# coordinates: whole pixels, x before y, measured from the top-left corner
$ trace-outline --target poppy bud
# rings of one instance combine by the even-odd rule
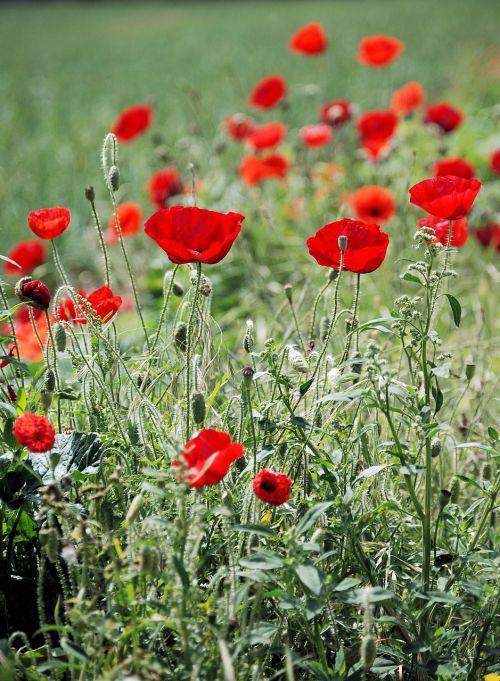
[[[51,563],[56,563],[59,553],[59,537],[56,528],[51,527],[49,528],[42,528],[39,533],[40,542],[47,557]]]
[[[284,291],[287,298],[290,304],[292,303],[292,284],[288,283],[284,285]]]
[[[193,392],[191,399],[191,406],[194,422],[199,425],[204,421],[206,413],[206,409],[205,400],[203,393],[199,392]]]
[[[45,376],[45,389],[48,391],[53,392],[55,388],[55,376],[54,372],[50,369],[48,369]]]
[[[439,509],[443,509],[450,503],[452,494],[449,490],[441,490],[438,503],[439,503]]]
[[[160,565],[160,555],[157,549],[151,546],[146,545],[142,547],[140,557],[141,569],[144,573],[153,575],[158,572]]]
[[[330,318],[325,316],[320,321],[320,337],[323,342],[327,337],[330,324]]]
[[[242,371],[243,379],[246,386],[248,387],[251,385],[255,371],[252,367],[245,367]]]
[[[181,298],[184,294],[184,290],[182,286],[178,283],[174,281],[172,288],[173,294],[177,297]]]
[[[469,382],[471,381],[475,374],[476,366],[473,362],[468,362],[465,367],[465,373],[466,377]]]
[[[187,348],[187,324],[183,322],[179,322],[176,327],[174,333],[174,340],[177,347],[182,352],[186,352]]]
[[[353,356],[352,365],[351,365],[353,373],[360,375],[361,373],[362,368],[361,353],[357,352],[353,354]]]
[[[55,345],[58,352],[64,352],[66,348],[67,337],[66,336],[66,331],[63,325],[58,321],[55,326],[55,334],[54,332]]]
[[[337,279],[338,275],[338,270],[332,269],[330,269],[328,273],[328,278],[330,282],[334,282]]]
[[[377,651],[375,638],[370,634],[363,637],[361,645],[361,659],[363,666],[364,670],[370,670],[376,657]]]
[[[439,440],[434,438],[431,442],[431,454],[433,458],[437,458],[440,455],[441,451],[441,444]]]
[[[15,287],[15,292],[18,298],[23,302],[29,302],[36,308],[42,310],[47,310],[50,304],[51,296],[48,287],[39,280],[34,280],[30,277],[24,277],[18,281]]]
[[[338,236],[338,246],[341,253],[344,253],[347,247],[347,236],[343,235]]]
[[[98,518],[100,523],[102,527],[105,532],[109,532],[113,530],[115,526],[115,518],[113,510],[113,505],[109,501],[105,500],[100,504],[98,511]]]
[[[46,414],[50,407],[52,402],[53,392],[48,390],[47,388],[42,388],[40,395],[40,400],[42,408]]]
[[[129,525],[133,524],[139,514],[142,507],[144,503],[144,499],[141,495],[137,495],[132,501],[126,515],[126,524]]]
[[[108,179],[111,186],[114,192],[118,191],[120,184],[120,173],[119,169],[115,164],[109,170],[108,175]]]
[[[246,331],[243,343],[244,348],[247,353],[252,353],[254,346],[254,328],[252,320],[246,320]]]
[[[292,346],[287,346],[287,355],[288,361],[292,369],[301,373],[308,373],[309,368],[307,361],[301,353],[296,349]]]
[[[14,387],[10,384],[8,384],[7,387],[7,391],[9,399],[13,402],[15,402],[17,399],[17,395],[13,388]]]
[[[93,203],[95,199],[95,191],[93,186],[90,185],[85,188],[85,196],[87,200],[91,203]]]
[[[452,482],[450,489],[451,495],[451,497],[450,501],[455,504],[458,502],[460,491],[460,481],[459,479],[455,477]]]
[[[212,292],[212,285],[208,277],[202,273],[200,277],[199,289],[199,293],[205,297],[209,297]],[[192,270],[191,276],[191,280],[193,283],[196,278],[196,272]]]

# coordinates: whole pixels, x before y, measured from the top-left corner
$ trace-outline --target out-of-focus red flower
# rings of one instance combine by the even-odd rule
[[[216,264],[225,257],[241,230],[241,224],[245,218],[240,214],[231,212],[226,214],[196,207],[175,206],[157,211],[145,222],[145,232],[151,238],[164,250],[171,261],[176,264],[199,262],[209,264]]]
[[[357,128],[361,141],[362,148],[372,160],[376,160],[388,150],[391,139],[394,134],[398,124],[398,120],[395,114],[391,111],[369,111],[362,115],[357,122]]]
[[[358,46],[357,60],[363,65],[376,68],[384,67],[390,64],[396,60],[404,50],[404,44],[400,39],[385,35],[367,36],[361,40]]]
[[[349,101],[344,99],[337,99],[328,102],[322,105],[320,111],[320,118],[321,122],[332,127],[338,127],[349,121],[351,117],[351,106]]]
[[[124,202],[118,206],[117,211],[119,223],[123,237],[131,236],[140,231],[143,216],[141,207],[137,203],[131,202]],[[106,238],[107,243],[111,245],[118,241],[118,230],[114,214],[112,214],[109,220]]]
[[[153,108],[150,104],[134,105],[121,112],[112,129],[112,131],[120,142],[130,142],[148,129],[152,125],[153,117]]]
[[[292,484],[292,480],[286,474],[274,471],[270,469],[262,469],[255,477],[252,484],[253,492],[258,499],[274,506],[278,506],[288,502],[290,495],[290,491]]]
[[[289,41],[289,47],[292,52],[305,56],[313,57],[322,53],[328,48],[328,39],[325,31],[322,25],[317,22],[311,22],[300,28],[292,35]]]
[[[19,349],[19,359],[23,361],[39,361],[43,359],[43,352],[30,320],[23,322],[15,325],[17,345]],[[49,334],[49,332],[45,315],[36,316],[36,310],[33,310],[33,316],[38,335],[43,346],[46,344]],[[14,345],[9,348],[14,352]]]
[[[287,175],[289,164],[286,158],[279,154],[270,155],[261,157],[253,156],[246,156],[241,163],[239,170],[240,178],[249,186],[253,186],[265,180],[274,178],[285,179]]]
[[[258,126],[254,127],[253,131],[246,137],[246,144],[254,150],[259,150],[273,148],[279,145],[283,140],[287,133],[287,126],[278,122],[271,122]]]
[[[28,448],[31,452],[42,453],[46,452],[52,449],[55,443],[55,431],[51,423],[46,417],[27,412],[16,419],[13,426],[12,433],[16,440],[23,446]]]
[[[459,157],[451,157],[438,160],[433,167],[433,173],[435,176],[450,175],[461,177],[469,179],[475,176],[475,167],[468,161]]]
[[[7,387],[7,393],[10,400],[10,401],[15,402],[17,399],[17,394],[11,384],[8,384]]]
[[[69,296],[61,300],[57,307],[57,316],[58,320],[62,321],[85,324],[86,320],[83,311],[81,311],[79,305],[75,302],[71,296]],[[87,294],[83,289],[79,288],[75,291],[81,297],[86,299]]]
[[[442,133],[447,134],[453,131],[463,122],[464,114],[458,109],[446,102],[441,102],[427,107],[424,119],[424,123],[436,125]]]
[[[429,227],[435,230],[435,240],[446,247],[448,243],[450,224],[450,220],[442,219],[432,215],[428,215],[427,217],[423,218],[418,221],[418,228]],[[451,235],[450,246],[458,248],[464,246],[468,239],[468,220],[464,217],[451,222],[452,226],[452,231]]]
[[[122,304],[122,298],[114,294],[110,288],[106,286],[102,286],[89,294],[79,288],[76,293],[88,302],[103,323],[109,322],[116,313]],[[60,321],[72,322],[76,324],[87,324],[87,315],[84,304],[78,304],[78,296],[75,302],[72,297],[67,297],[61,301],[57,309],[57,316]]]
[[[303,126],[300,131],[300,138],[304,145],[313,148],[320,147],[331,141],[333,135],[331,127],[323,123],[318,124]]]
[[[66,230],[70,223],[71,219],[71,215],[69,209],[62,207],[53,207],[51,208],[44,208],[30,212],[28,216],[28,225],[32,232],[41,239],[50,240],[54,239]]]
[[[17,282],[15,289],[15,292],[19,299],[26,302],[30,302],[33,306],[41,310],[47,310],[50,304],[51,296],[49,289],[44,283],[38,280],[34,280],[29,277],[25,277]]]
[[[6,367],[10,364],[9,359],[14,357],[14,347],[11,347],[9,350],[7,355],[5,356],[6,358],[1,360],[0,363],[0,368],[2,369]],[[6,333],[10,333],[10,329],[6,329]]]
[[[234,115],[227,117],[224,122],[224,128],[227,134],[233,139],[237,141],[245,140],[254,129],[255,125],[253,121],[242,114],[234,114]]]
[[[396,115],[403,116],[407,116],[423,105],[425,94],[422,85],[418,82],[412,81],[407,83],[400,88],[394,91],[391,98],[390,108]]]
[[[440,176],[424,180],[409,189],[411,203],[425,210],[432,215],[447,220],[455,220],[463,217],[468,214],[481,187],[481,182],[475,178],[469,179],[453,176]]]
[[[271,109],[279,103],[285,98],[287,91],[287,85],[285,80],[282,76],[276,75],[269,75],[258,82],[250,94],[247,102],[253,107],[259,109]]]
[[[307,240],[307,244],[310,255],[321,265],[339,270],[340,266],[341,254],[338,242],[340,236],[344,236],[348,239],[344,255],[344,269],[356,273],[368,273],[377,269],[384,260],[389,242],[389,237],[386,233],[382,232],[377,224],[367,224],[363,222],[346,218],[327,224],[323,227],[312,237]]]
[[[173,167],[168,167],[153,174],[150,179],[147,186],[147,190],[151,203],[158,208],[163,208],[167,206],[170,198],[183,193],[184,189],[180,175],[177,169]]]
[[[500,224],[490,224],[477,228],[474,232],[474,236],[479,243],[484,247],[493,247],[496,251],[500,252]]]
[[[14,265],[8,262],[4,262],[4,270],[7,275],[26,275],[31,273],[38,266],[45,262],[46,256],[46,250],[43,243],[34,239],[32,240],[24,240],[20,242],[9,251],[7,257],[20,265],[20,269]]]
[[[396,208],[396,202],[393,194],[389,189],[375,185],[366,185],[353,192],[350,198],[350,202],[356,218],[364,222],[373,222],[380,223],[389,221],[394,216]]]
[[[177,478],[187,483],[190,488],[195,488],[217,484],[226,476],[232,463],[243,456],[243,446],[239,443],[232,442],[230,435],[224,432],[213,429],[203,429],[193,438],[186,443],[178,459],[174,460],[172,464]]]
[[[500,174],[500,149],[496,149],[491,155],[489,161],[489,165],[492,172],[496,174]]]

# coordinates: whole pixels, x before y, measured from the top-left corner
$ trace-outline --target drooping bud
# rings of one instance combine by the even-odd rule
[[[303,355],[295,348],[292,346],[287,346],[287,358],[290,365],[292,369],[301,373],[308,373],[309,368],[307,361]]]
[[[248,319],[246,322],[246,331],[243,343],[244,348],[247,353],[252,353],[254,346],[254,326],[252,320]]]
[[[452,494],[449,490],[442,489],[440,493],[438,504],[440,509],[443,509],[450,503]]]
[[[178,349],[185,353],[187,350],[187,333],[188,329],[187,324],[183,322],[179,322],[176,327],[174,333],[174,340],[176,345]]]
[[[40,395],[40,400],[42,408],[46,414],[47,413],[52,403],[53,393],[52,391],[47,390],[47,388],[42,388]]]
[[[484,484],[484,481],[491,482],[492,475],[492,471],[491,464],[487,462],[483,464],[482,471],[481,470],[482,480]]]
[[[85,188],[85,196],[87,200],[92,204],[95,200],[95,191],[93,186],[91,185],[90,185]]]
[[[30,277],[24,277],[18,281],[15,287],[15,292],[18,298],[23,302],[29,302],[36,308],[42,310],[47,310],[50,304],[51,296],[50,292],[47,286],[38,280],[34,280]]]
[[[67,340],[66,331],[62,323],[57,321],[54,328],[54,340],[57,351],[61,353],[65,351],[66,347]]]
[[[153,575],[157,573],[160,567],[160,554],[157,548],[149,545],[144,545],[141,550],[140,556],[141,572],[148,574]]]
[[[337,279],[338,275],[338,270],[334,269],[331,269],[328,274],[328,278],[330,282],[334,282]]]
[[[205,297],[209,297],[212,292],[212,285],[209,278],[205,274],[201,273],[200,277],[199,288],[199,293]],[[196,284],[198,274],[197,274],[196,270],[192,270],[190,274],[190,279],[193,286]]]
[[[352,362],[351,366],[353,373],[360,375],[362,370],[362,366],[363,366],[361,357],[362,357],[360,352],[355,352],[352,357]]]
[[[99,521],[102,527],[105,532],[109,532],[113,530],[115,526],[115,518],[114,513],[113,506],[108,500],[104,499],[100,505],[99,504],[98,515]]]
[[[206,413],[205,397],[202,392],[197,391],[192,394],[191,401],[191,407],[194,421],[198,426],[204,421]]]
[[[111,186],[114,192],[118,191],[120,184],[120,173],[119,169],[115,164],[109,170],[108,175],[108,179]]]
[[[441,451],[441,444],[439,440],[434,438],[431,442],[431,454],[433,458],[437,458],[440,455]]]

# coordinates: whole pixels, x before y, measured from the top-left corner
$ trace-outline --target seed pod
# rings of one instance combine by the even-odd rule
[[[45,376],[45,389],[48,391],[53,392],[55,388],[55,375],[53,370],[52,369],[48,369]]]
[[[246,332],[244,338],[243,344],[244,348],[247,353],[252,353],[254,346],[254,326],[252,320],[248,319],[246,322]]]
[[[292,288],[293,290],[292,284],[288,283],[286,284],[285,284],[283,288],[288,301],[289,301],[290,305],[292,302]]]
[[[307,373],[309,369],[307,361],[301,353],[297,349],[292,346],[287,346],[287,358],[290,365],[292,369],[301,373]]]
[[[137,495],[132,501],[128,510],[126,517],[126,524],[129,525],[133,524],[139,514],[142,507],[144,503],[144,499],[141,495]]]
[[[431,454],[433,458],[437,458],[440,455],[441,451],[441,444],[439,440],[434,438],[431,442]]]
[[[57,351],[61,353],[65,351],[66,347],[67,340],[66,331],[63,325],[59,322],[57,322],[54,328],[54,334],[55,344]]]
[[[455,504],[458,502],[460,493],[460,481],[459,479],[455,477],[452,482],[450,489],[451,495],[450,501]]]
[[[474,363],[470,362],[466,364],[465,369],[465,373],[466,377],[469,382],[471,381],[475,374],[476,366]]]
[[[95,191],[93,186],[90,185],[85,188],[85,196],[88,201],[92,203],[94,202],[95,198]]]
[[[40,395],[40,401],[43,411],[47,413],[52,403],[53,396],[53,392],[46,389],[47,388],[42,388]]]
[[[375,638],[370,634],[363,637],[361,645],[361,660],[365,671],[370,670],[376,657],[377,651]]]
[[[344,253],[347,247],[347,236],[345,235],[340,235],[338,238],[338,246],[341,253]]]
[[[55,563],[57,561],[59,553],[59,537],[56,528],[52,527],[42,528],[39,533],[40,542],[47,557],[51,563]]]
[[[176,347],[182,352],[187,352],[187,335],[188,329],[187,324],[183,322],[179,322],[176,327],[174,333],[174,339]]]
[[[191,406],[194,422],[199,425],[204,421],[206,413],[206,408],[204,394],[198,391],[192,394],[191,401]]]
[[[152,575],[156,574],[159,570],[160,564],[160,554],[156,547],[146,545],[141,548],[140,559],[141,569],[144,573]]]
[[[108,179],[112,189],[114,192],[118,191],[120,184],[120,173],[119,168],[114,164],[109,170],[108,175]]]

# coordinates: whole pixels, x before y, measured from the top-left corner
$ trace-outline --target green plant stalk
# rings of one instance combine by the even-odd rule
[[[55,240],[50,240],[55,265],[63,284],[69,286],[69,280],[67,275],[65,271],[59,256],[58,250],[55,244]]]
[[[358,335],[356,318],[357,316],[359,302],[360,288],[360,283],[361,277],[360,273],[357,273],[355,291],[354,301],[352,311],[352,326],[351,330],[348,335],[346,342],[346,346],[342,358],[341,363],[344,363],[348,358],[352,341],[352,337],[355,332]],[[358,342],[357,340],[356,345],[357,347]]]
[[[101,250],[103,257],[104,268],[105,276],[105,282],[106,286],[110,287],[110,270],[109,259],[105,242],[102,228],[98,213],[97,212],[94,199],[91,202],[91,207],[100,244]]]
[[[330,285],[331,282],[329,278],[326,283],[320,290],[317,295],[314,302],[309,330],[309,339],[315,340],[315,329],[316,323],[317,309],[319,302],[326,291]]]
[[[193,340],[193,328],[194,320],[197,308],[202,272],[201,267],[201,262],[196,262],[197,274],[195,288],[189,316],[187,332],[186,365],[186,441],[190,440],[191,432],[191,406],[190,402],[191,390],[191,384]]]

